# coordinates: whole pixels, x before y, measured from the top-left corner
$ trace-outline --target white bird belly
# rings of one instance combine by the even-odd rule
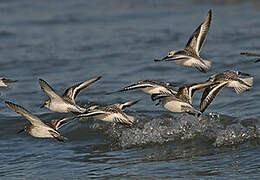
[[[187,58],[183,60],[176,60],[175,63],[183,66],[195,67],[208,68],[206,69],[210,68],[211,64],[211,62],[206,60],[198,59],[191,57],[187,57],[189,58],[185,57]]]
[[[193,66],[194,62],[197,62],[198,60],[194,58],[189,57],[189,59],[179,60],[175,60],[175,63],[183,66]]]
[[[66,112],[70,112],[74,110],[76,112],[80,111],[76,108],[77,107],[71,104],[69,104],[62,102],[54,103],[53,101],[50,106],[50,110],[57,112],[63,113]]]
[[[7,87],[7,83],[6,85],[3,81],[0,81],[0,87]]]
[[[178,101],[168,101],[170,102],[166,102],[164,105],[164,108],[172,112],[183,112],[183,110],[182,106],[190,106],[191,108],[193,107],[189,104],[184,102]]]
[[[30,130],[29,134],[30,134],[35,137],[42,138],[50,138],[54,137],[50,134],[49,130],[51,130],[50,128],[46,127],[39,127],[35,126]]]

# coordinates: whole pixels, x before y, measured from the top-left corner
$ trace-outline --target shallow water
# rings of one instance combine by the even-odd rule
[[[0,179],[108,179],[175,179],[179,178],[192,179],[258,179],[260,167],[260,152],[259,90],[260,64],[254,64],[254,58],[244,58],[238,54],[245,51],[260,52],[260,4],[257,0],[253,1],[186,0],[182,1],[121,1],[117,0],[107,1],[103,0],[93,1],[0,1],[0,40],[0,54],[1,76],[19,80],[6,89],[0,89],[1,97],[0,164]],[[60,118],[69,115],[54,113],[38,107],[48,98],[40,89],[38,79],[43,78],[53,86],[60,95],[68,87],[74,84],[101,75],[102,79],[80,93],[76,101],[83,105],[89,102],[108,104],[130,100],[143,99],[138,103],[126,111],[137,117],[137,123],[131,128],[99,121],[95,119],[78,119],[61,129],[61,133],[69,140],[65,143],[59,143],[52,139],[37,139],[25,134],[16,134],[28,121],[7,108],[3,102],[9,100],[25,107],[45,121],[56,118]],[[104,93],[114,91],[142,79],[151,79],[174,82],[182,84],[205,81],[210,74],[228,69],[240,70],[254,75],[254,86],[251,90],[238,95],[231,89],[224,89],[199,119],[189,115],[172,113],[154,105],[149,96],[138,91],[108,95]],[[156,63],[152,59],[165,56],[169,50],[175,48],[180,49],[184,47],[190,35],[206,15],[209,9],[213,9],[213,17],[210,31],[201,53],[204,58],[212,60],[213,64],[209,73],[203,74],[191,68],[185,68],[170,62]],[[194,105],[198,106],[201,93],[197,93],[194,98]]]

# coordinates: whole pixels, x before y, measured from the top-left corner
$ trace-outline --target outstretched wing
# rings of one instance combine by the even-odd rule
[[[58,119],[52,120],[46,123],[47,125],[56,130],[60,129],[61,127],[67,124],[76,118],[77,117],[67,117],[69,118]]]
[[[134,117],[130,116],[127,115],[123,112],[115,105],[113,105],[103,108],[106,110],[95,110],[85,114],[81,114],[77,116],[79,118],[84,117],[88,117],[100,115],[103,115],[103,118],[100,120],[111,122],[117,122],[125,124],[132,124],[134,121]]]
[[[204,20],[200,25],[193,33],[188,42],[186,45],[185,50],[193,53],[199,56],[200,51],[202,46],[203,46],[205,40],[210,27],[211,19],[212,15],[212,11],[210,9],[208,13],[208,14]]]
[[[53,89],[47,82],[41,79],[39,79],[39,83],[41,87],[41,88],[49,97],[53,99],[57,98],[61,98]]]
[[[152,101],[156,101],[156,100],[168,97],[175,97],[175,95],[173,94],[169,94],[171,93],[162,92],[164,93],[156,93],[151,95],[151,97]]]
[[[122,92],[130,90],[138,89],[150,87],[152,87],[154,86],[148,83],[143,83],[145,84],[133,84],[126,87],[120,90],[112,92],[106,93],[108,95],[119,92]]]
[[[139,102],[141,100],[136,100],[138,101],[133,101],[127,102],[120,104],[119,103],[119,107],[122,111],[123,110],[127,107],[129,107]]]
[[[77,118],[86,117],[97,116],[98,115],[105,114],[109,114],[105,111],[100,110],[96,110],[88,113],[78,115]]]
[[[70,101],[75,104],[75,99],[77,95],[78,95],[81,90],[87,87],[98,80],[101,79],[101,75],[100,77],[94,78],[90,80],[82,82],[78,84],[74,85],[66,90],[63,95],[64,98]]]
[[[210,86],[204,90],[201,100],[200,105],[200,111],[203,113],[210,104],[218,94],[226,85],[229,82],[225,81],[227,82],[223,82],[212,86]]]
[[[17,113],[23,116],[30,121],[31,124],[41,126],[46,126],[38,117],[34,115],[24,108],[20,106],[10,102],[6,101],[5,100],[5,104],[11,109]]]
[[[135,118],[131,116],[128,116],[123,118],[121,117],[115,117],[113,118],[113,122],[118,123],[124,124],[131,125],[134,123],[135,119]]]
[[[213,84],[211,83],[213,82],[206,81],[208,82],[196,83],[188,85],[190,86],[189,90],[189,94],[190,98],[192,98],[195,92],[202,89],[207,87]]]
[[[64,142],[65,140],[66,139],[57,132],[52,130],[48,130],[49,132],[53,137],[54,138],[59,141]]]

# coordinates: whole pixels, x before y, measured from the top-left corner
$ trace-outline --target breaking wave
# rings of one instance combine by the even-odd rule
[[[236,118],[220,114],[212,113],[211,114],[202,116],[198,118],[190,115],[184,114],[177,117],[173,117],[165,114],[155,117],[151,117],[144,115],[138,116],[135,124],[130,127],[124,125],[99,121],[92,118],[83,118],[79,119],[80,124],[88,128],[101,131],[113,142],[117,145],[123,148],[129,148],[135,146],[141,146],[155,144],[161,144],[171,142],[188,142],[192,140],[199,140],[210,143],[217,147],[234,145],[243,143],[251,140],[260,139],[260,121],[255,119],[250,119],[240,120]]]

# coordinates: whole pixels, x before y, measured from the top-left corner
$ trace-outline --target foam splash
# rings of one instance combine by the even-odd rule
[[[88,127],[93,129],[98,128],[98,130],[103,129],[103,131],[110,139],[114,141],[120,146],[124,148],[128,148],[134,146],[141,146],[158,143],[160,144],[170,142],[184,142],[197,139],[208,142],[217,147],[240,144],[256,138],[260,139],[260,121],[255,119],[247,120],[241,120],[228,116],[217,114],[204,115],[199,118],[190,115],[185,114],[175,117],[164,115],[152,118],[148,116],[137,116],[137,122],[132,127],[128,127],[118,124],[105,123],[97,120],[92,122],[91,124],[88,118]],[[83,123],[86,120],[82,119]]]

